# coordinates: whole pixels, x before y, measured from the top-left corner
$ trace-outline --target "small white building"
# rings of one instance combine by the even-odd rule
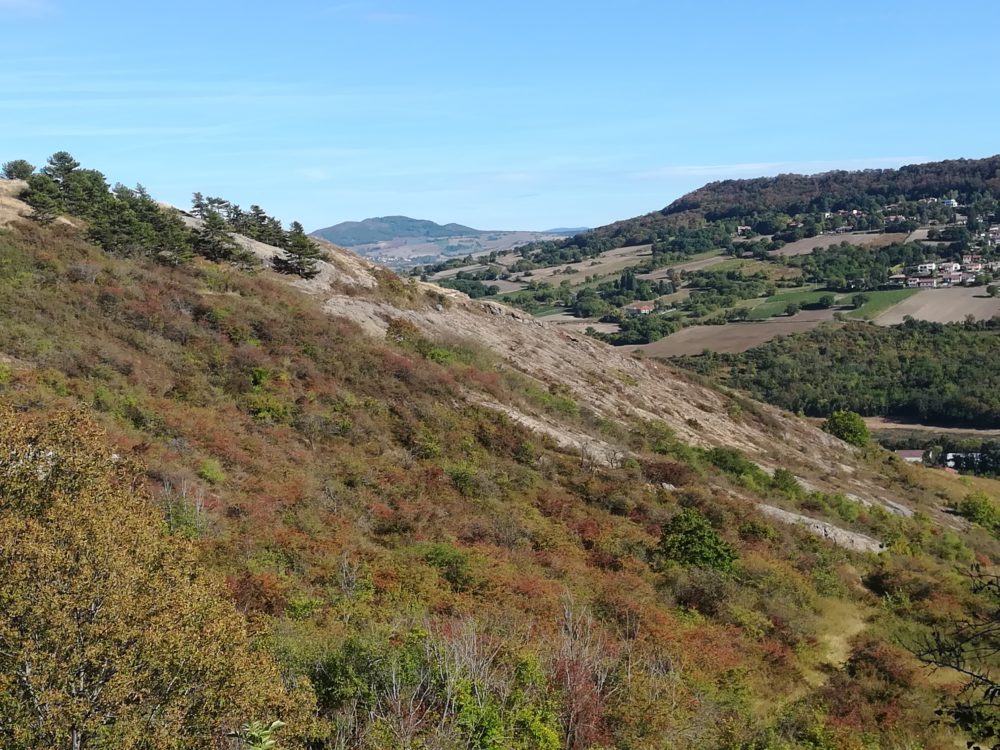
[[[916,273],[919,275],[929,275],[935,273],[939,265],[935,262],[927,262],[916,265]]]

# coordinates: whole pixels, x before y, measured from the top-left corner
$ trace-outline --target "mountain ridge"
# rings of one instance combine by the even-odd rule
[[[349,248],[402,238],[426,238],[435,239],[465,236],[476,236],[490,233],[485,230],[479,230],[456,223],[441,224],[428,220],[399,215],[380,216],[357,221],[347,221],[312,231],[309,235]]]

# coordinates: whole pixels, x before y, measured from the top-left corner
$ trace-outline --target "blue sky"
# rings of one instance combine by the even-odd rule
[[[507,0],[503,2],[364,0],[341,2],[215,2],[127,3],[96,0],[0,0],[0,161],[24,157],[36,163],[62,148],[115,181],[144,184],[158,198],[186,206],[195,189],[303,222],[308,229],[371,216],[400,214],[499,229],[541,229],[557,226],[596,225],[654,210],[709,180],[796,171],[889,166],[941,158],[980,157],[1000,152],[1000,3],[983,1],[703,2]]]

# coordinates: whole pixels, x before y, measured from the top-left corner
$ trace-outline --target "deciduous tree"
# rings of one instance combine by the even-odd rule
[[[286,698],[275,665],[253,643],[242,620],[215,584],[200,573],[191,549],[180,540],[168,538],[159,519],[140,488],[142,480],[138,467],[105,449],[101,432],[79,414],[65,414],[41,428],[33,428],[7,410],[0,414],[0,645],[0,734],[5,749],[52,748],[153,748],[210,747],[218,737],[253,720],[275,718]]]

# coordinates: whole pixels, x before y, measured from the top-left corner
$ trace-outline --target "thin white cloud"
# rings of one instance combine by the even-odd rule
[[[853,170],[869,168],[892,168],[911,163],[918,163],[929,159],[924,156],[894,156],[837,160],[796,161],[774,162],[758,162],[706,165],[672,165],[637,173],[633,177],[642,180],[653,180],[682,177],[718,178],[733,177],[739,175],[751,175],[755,176],[794,172],[810,174],[840,169]]]

